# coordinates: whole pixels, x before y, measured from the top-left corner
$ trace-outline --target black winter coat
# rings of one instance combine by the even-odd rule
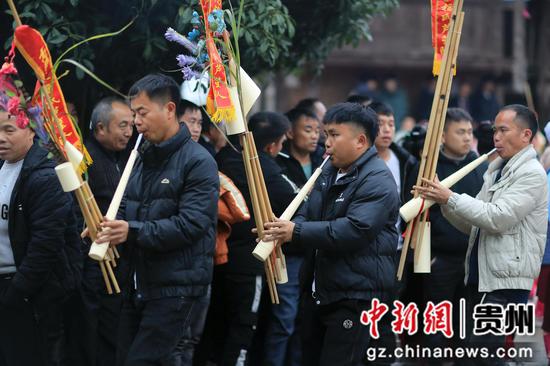
[[[128,158],[128,151],[118,152],[112,152],[105,150],[92,135],[86,142],[86,146],[93,161],[92,165],[88,168],[89,180],[89,184],[100,209],[104,215],[107,211],[119,182]]]
[[[47,158],[47,152],[35,142],[25,157],[22,168],[11,195],[8,217],[8,229],[17,271],[2,301],[5,304],[15,304],[27,297],[33,303],[37,311],[66,297],[68,291],[76,288],[80,282],[81,260],[81,240],[76,227],[76,221],[72,197],[63,191],[54,170],[55,163]],[[0,167],[4,162],[0,161]]]
[[[439,205],[435,205],[430,208],[431,234],[431,252],[432,256],[436,256],[443,255],[454,258],[457,262],[463,262],[465,258],[469,239],[469,235],[465,234],[458,230],[446,220],[443,216]],[[458,182],[451,189],[452,191],[460,194],[465,193],[474,198],[479,192],[483,184],[483,176],[488,167],[488,163],[484,162]],[[453,160],[440,153],[436,171],[439,179],[443,180],[477,158],[479,156],[471,150],[462,161]]]
[[[88,180],[90,188],[99,207],[102,214],[106,214],[109,206],[119,182],[129,156],[129,152],[133,146],[121,152],[115,152],[107,151],[92,135],[86,142],[86,146],[93,161],[92,165],[88,169]],[[100,293],[105,293],[105,286],[98,262],[88,257],[91,241],[87,238],[83,243],[83,260],[84,264],[83,275],[83,286],[90,287]],[[124,282],[128,275],[128,261],[122,260],[113,270],[121,286],[125,286]],[[118,250],[123,259],[126,254],[124,245],[119,245]],[[79,211],[79,216],[81,223],[84,221]]]
[[[228,247],[228,263],[222,266],[227,272],[260,275],[264,273],[264,264],[252,256],[252,252],[255,248],[257,236],[251,233],[252,228],[256,227],[245,170],[241,153],[235,152],[231,146],[225,146],[216,156],[220,171],[228,176],[242,193],[250,212],[250,220],[238,223],[232,225],[232,231],[227,241]],[[296,193],[288,178],[283,177],[281,169],[272,157],[261,150],[258,155],[273,213],[279,217],[291,202]],[[239,144],[235,145],[240,148]]]
[[[131,253],[130,274],[135,272],[137,286],[136,297],[146,300],[156,298],[179,296],[203,296],[212,280],[213,259],[217,219],[217,203],[219,192],[219,180],[215,161],[205,149],[192,140],[188,129],[184,124],[180,124],[180,130],[174,137],[157,145],[146,142],[140,147],[140,154],[130,180],[118,215],[130,223],[126,250]],[[135,283],[132,277],[128,283]]]
[[[280,154],[277,156],[276,160],[278,164],[282,169],[282,173],[286,176],[300,188],[306,183],[308,179],[305,174],[302,168],[301,163],[297,160],[291,155],[288,146],[286,142],[284,147]],[[310,154],[310,159],[312,167],[312,174],[317,167],[319,167],[322,162],[322,154],[316,153]]]
[[[350,172],[335,183],[337,170],[330,162],[325,166],[310,195],[294,219],[295,225],[292,242],[285,245],[299,245],[317,250],[314,260],[307,260],[304,269],[305,287],[311,289],[314,268],[317,304],[324,305],[347,299],[358,299],[369,300],[374,297],[385,298],[395,285],[396,271],[395,260],[398,238],[395,226],[399,207],[399,200],[394,179],[383,161],[378,158],[376,149],[372,146],[352,166]]]
[[[406,150],[400,146],[393,142],[390,146],[390,150],[392,150],[396,156],[399,161],[400,171],[400,179],[401,183],[400,192],[401,190],[400,198],[402,205],[408,201],[412,198],[412,194],[410,192],[413,186],[416,182],[418,171],[418,162],[416,158]]]
[[[303,187],[308,180],[299,161],[294,158],[289,152],[288,141],[285,144],[281,153],[277,156],[276,161],[281,168],[284,175],[289,179],[299,188]],[[285,255],[303,256],[305,254],[303,249],[299,246],[287,245],[283,245],[282,248]],[[309,154],[312,167],[312,173],[319,167],[322,162],[322,154],[316,153]]]

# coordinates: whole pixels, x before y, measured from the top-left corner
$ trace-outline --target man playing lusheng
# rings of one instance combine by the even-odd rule
[[[140,156],[130,180],[119,214],[124,220],[107,221],[101,225],[109,230],[102,231],[97,242],[110,242],[115,245],[125,242],[132,276],[128,281],[130,287],[124,299],[120,321],[117,364],[124,365],[179,364],[182,354],[176,348],[193,317],[201,310],[197,303],[206,293],[212,277],[219,183],[215,161],[207,151],[191,140],[191,135],[185,124],[179,124],[175,114],[180,95],[177,85],[171,78],[158,74],[145,76],[132,86],[129,93],[132,110],[135,114],[135,126],[147,141],[140,150]]]
[[[370,309],[371,300],[385,298],[395,285],[395,257],[398,233],[395,226],[397,218],[399,201],[395,181],[383,161],[378,158],[376,149],[373,145],[378,129],[378,117],[372,109],[353,103],[340,103],[327,110],[324,120],[327,153],[332,157],[331,162],[325,166],[309,197],[293,220],[267,223],[264,240],[275,240],[314,249],[316,253],[305,264],[309,280],[306,286],[311,292],[307,299],[315,304],[312,316],[305,318],[304,357],[305,365],[360,365],[370,341],[369,328],[359,323],[361,311]]]
[[[488,303],[499,304],[505,307],[509,304],[526,303],[530,289],[539,272],[546,239],[546,224],[548,215],[547,198],[547,180],[545,172],[538,160],[531,142],[536,133],[538,126],[535,114],[523,105],[510,105],[501,109],[495,118],[494,133],[494,141],[499,157],[490,164],[484,176],[484,183],[478,195],[474,198],[467,194],[458,194],[442,186],[437,178],[433,183],[425,179],[426,187],[416,187],[423,197],[439,203],[443,214],[458,229],[470,235],[465,264],[465,282],[468,288],[468,304],[470,308],[479,303]],[[504,346],[504,336],[487,334],[479,336],[472,335],[469,340],[492,349]],[[477,360],[477,363],[501,364],[503,360]]]

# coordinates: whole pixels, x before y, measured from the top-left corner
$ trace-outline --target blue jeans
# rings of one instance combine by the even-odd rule
[[[174,352],[176,361],[176,366],[191,366],[193,362],[194,349],[201,339],[210,302],[211,292],[211,287],[209,284],[207,292],[204,296],[196,298],[196,301],[189,315],[190,321],[184,330],[183,335]]]
[[[288,279],[287,284],[277,285],[277,288],[280,304],[271,306],[271,318],[269,322],[266,334],[265,347],[265,358],[264,365],[277,366],[284,366],[287,359],[286,365],[291,366],[301,365],[301,347],[299,335],[295,331],[295,322],[299,307],[300,288],[299,283],[299,275],[301,266],[304,258],[296,256],[287,256],[286,260]]]

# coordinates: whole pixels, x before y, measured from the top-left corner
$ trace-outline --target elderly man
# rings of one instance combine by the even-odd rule
[[[90,185],[102,214],[106,213],[122,174],[128,157],[127,146],[133,131],[133,114],[126,101],[115,97],[107,97],[100,100],[93,109],[89,125],[91,135],[85,143],[93,161],[88,171]],[[84,262],[83,281],[81,290],[85,311],[79,325],[82,331],[78,334],[85,337],[81,346],[84,351],[83,357],[87,359],[90,365],[113,365],[115,361],[118,324],[121,306],[121,296],[116,294],[110,295],[106,294],[105,285],[98,264],[86,255]],[[126,276],[127,266],[123,265],[115,267],[115,275],[122,281]]]
[[[529,292],[539,272],[546,239],[546,223],[548,215],[547,198],[547,180],[545,172],[538,160],[531,142],[536,133],[538,126],[535,114],[523,105],[510,105],[501,109],[495,119],[494,140],[499,157],[490,164],[484,176],[484,183],[476,199],[465,193],[461,194],[455,193],[441,185],[437,179],[433,182],[424,180],[426,187],[415,187],[424,198],[435,201],[440,204],[443,215],[458,229],[470,235],[465,264],[465,282],[468,287],[470,308],[479,303],[493,303],[505,306],[511,303],[526,303]],[[504,345],[504,336],[488,335],[471,337],[469,341],[481,343],[492,348]],[[503,361],[491,359],[493,363],[499,363]]]

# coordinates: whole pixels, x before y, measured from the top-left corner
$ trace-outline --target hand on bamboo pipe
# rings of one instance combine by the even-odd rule
[[[82,240],[83,239],[89,236],[89,229],[87,227],[81,232],[80,236]]]
[[[109,243],[113,245],[117,245],[126,242],[128,235],[129,229],[129,225],[127,221],[121,220],[109,220],[104,216],[104,222],[101,223],[102,230],[98,234],[96,241],[97,244]]]
[[[272,222],[268,222],[264,224],[264,237],[261,239],[266,242],[277,242],[284,243],[292,241],[292,236],[294,229],[295,225],[292,221],[282,220],[277,218]]]
[[[424,199],[433,201],[440,204],[447,204],[449,197],[452,195],[453,191],[446,187],[441,184],[437,176],[436,176],[433,182],[422,177],[422,182],[427,186],[413,186],[413,193],[415,189],[420,195]]]

